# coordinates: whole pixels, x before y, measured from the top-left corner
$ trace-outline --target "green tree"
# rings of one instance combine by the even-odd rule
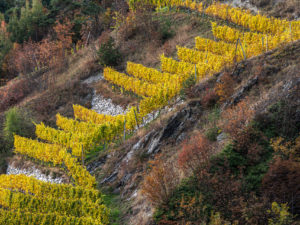
[[[5,118],[3,131],[4,139],[11,148],[13,144],[13,135],[16,134],[27,137],[33,137],[34,135],[34,125],[30,118],[29,113],[24,110],[19,110],[21,109],[15,107],[8,110],[5,114]]]
[[[48,14],[47,10],[43,6],[41,0],[33,0],[31,7],[29,1],[27,0],[25,6],[21,8],[20,15],[19,17],[16,7],[10,17],[8,29],[11,34],[11,40],[14,42],[22,43],[29,40],[30,38],[34,41],[40,41],[44,36],[47,33],[48,27],[51,24],[52,20],[48,19]]]
[[[98,58],[100,65],[105,66],[116,66],[121,60],[121,55],[119,51],[115,46],[113,38],[109,37],[111,38],[105,43],[101,44],[100,48],[98,52]]]

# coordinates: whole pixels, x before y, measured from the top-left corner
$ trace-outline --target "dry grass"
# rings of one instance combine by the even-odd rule
[[[96,63],[94,56],[93,50],[90,48],[84,48],[86,49],[82,49],[79,53],[72,57],[71,57],[68,64],[70,65],[66,70],[59,74],[54,75],[52,74],[47,74],[48,77],[55,76],[55,86],[58,86],[75,79],[83,79],[88,77],[91,73],[95,71],[100,70],[100,66]]]
[[[251,3],[260,8],[266,14],[271,16],[285,18],[290,19],[294,19],[299,18],[300,14],[300,1],[298,0],[286,0],[282,1],[276,0],[251,0]]]
[[[142,34],[136,36],[121,43],[120,44],[121,51],[124,55],[123,64],[120,68],[122,69],[126,67],[126,62],[131,61],[142,64],[149,67],[160,68],[160,55],[164,53],[167,56],[171,57],[176,57],[176,45],[186,46],[193,48],[195,43],[194,42],[194,37],[201,35],[207,37],[211,37],[210,24],[207,18],[198,17],[196,15],[179,12],[170,12],[163,14],[165,20],[170,19],[172,24],[171,29],[175,30],[175,35],[164,43],[160,40],[157,40],[155,35],[150,41],[145,41]]]

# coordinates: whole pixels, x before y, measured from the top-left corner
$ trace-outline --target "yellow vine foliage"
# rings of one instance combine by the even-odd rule
[[[183,47],[177,46],[177,52],[178,58],[182,61],[195,64],[204,63],[208,64],[210,66],[216,70],[220,70],[222,68],[230,62],[232,62],[233,58],[232,55],[217,55],[207,51],[206,52],[202,51],[198,51],[196,50]]]
[[[103,202],[102,198],[102,194],[98,191],[94,189],[88,189],[78,186],[75,187],[69,184],[58,184],[41,181],[35,178],[26,176],[22,174],[14,175],[8,175],[0,175],[0,187],[2,188],[20,192],[28,194],[32,194],[35,196],[43,198],[51,197],[56,198],[68,200],[68,199],[89,201],[93,203],[102,204]]]
[[[243,10],[238,8],[232,7],[226,4],[215,3],[209,6],[205,11],[208,15],[216,16],[224,20],[228,20],[234,23],[247,28],[253,31],[257,31],[263,33],[268,33],[272,35],[279,35],[288,32],[290,36],[290,41],[294,41],[300,39],[300,21],[290,21],[279,19],[273,17],[269,18],[260,14],[254,15],[248,10]]]
[[[168,58],[162,55],[161,58],[161,64],[162,70],[169,72],[175,72],[180,73],[180,71],[185,71],[185,76],[189,77],[190,76],[194,76],[196,70],[197,77],[197,81],[199,81],[204,78],[213,74],[220,71],[223,67],[222,68],[221,64],[215,63],[217,64],[200,63],[196,64],[196,68],[195,69],[195,64],[190,63],[181,61],[179,62],[171,58]]]
[[[190,76],[194,74],[195,69],[195,65],[190,63],[184,62],[180,62],[175,60],[171,58],[165,57],[162,53],[161,58],[161,69],[162,71],[174,74],[182,74],[186,80],[189,76]]]
[[[278,35],[273,36],[260,33],[250,32],[241,32],[240,30],[228,27],[229,26],[218,26],[216,23],[212,22],[212,27],[213,35],[217,38],[224,41],[232,43],[236,43],[238,39],[240,39],[247,57],[258,55],[267,50],[270,50],[278,47],[283,44],[289,43],[289,37],[288,33],[285,33]]]
[[[89,133],[93,132],[97,129],[97,125],[95,123],[89,122],[84,122],[68,118],[64,117],[59,114],[57,114],[56,117],[56,125],[63,130],[67,132],[82,133]]]
[[[94,188],[96,184],[96,181],[94,177],[90,175],[88,171],[78,163],[77,158],[72,157],[72,155],[68,153],[66,149],[58,145],[48,144],[15,135],[14,140],[15,152],[46,162],[50,162],[56,165],[60,165],[64,164],[67,168],[71,177],[73,177],[77,185],[88,188]]]
[[[178,84],[182,83],[184,79],[184,77],[176,74],[172,74],[163,72],[161,72],[153,68],[149,68],[142,65],[131,62],[127,62],[127,69],[126,69],[128,74],[138,78],[141,79],[154,83],[168,83],[172,82]]]
[[[64,154],[67,150],[61,146],[57,145],[38,142],[38,141],[25,138],[15,135],[14,138],[14,144],[15,152],[24,155],[46,162],[50,162],[54,164],[55,165],[59,165],[63,163],[64,158]]]
[[[87,134],[70,132],[66,132],[61,130],[59,130],[46,126],[42,123],[36,125],[36,132],[37,137],[48,142],[60,145],[68,149],[72,149],[72,154],[79,157],[82,155],[82,149],[88,150],[93,144],[93,137],[92,137]]]
[[[91,123],[95,123],[98,130],[98,134],[102,133],[97,140],[98,141],[103,139],[109,141],[113,139],[111,138],[122,133],[124,125],[123,125],[126,118],[126,129],[129,130],[133,130],[137,126],[137,122],[141,124],[141,118],[139,114],[138,113],[137,107],[133,107],[129,108],[125,115],[117,115],[115,116],[100,114],[94,111],[78,105],[73,105],[74,111],[75,116],[76,114],[76,118],[84,121],[88,121]],[[103,130],[109,130],[110,135],[105,135],[105,133],[103,133]],[[106,128],[103,127],[106,126]]]
[[[122,117],[116,116],[116,120],[112,122],[105,122],[100,124],[96,124],[91,122],[84,122],[71,119],[62,116],[58,114],[56,124],[61,128],[70,133],[79,135],[84,136],[90,140],[87,145],[83,145],[85,153],[91,149],[98,143],[102,141],[110,141],[119,135],[120,135],[123,130],[123,122],[125,117],[123,115]],[[79,108],[86,113],[84,114],[87,115],[90,113],[92,114],[95,112],[82,107]],[[76,152],[72,155],[81,156],[76,154]],[[73,147],[72,150],[73,153]]]
[[[164,88],[165,87],[161,84],[155,84],[132,77],[129,76],[123,73],[118,72],[111,68],[105,68],[104,71],[104,78],[109,81],[125,89],[126,91],[130,91],[138,95],[143,96],[155,96],[159,91],[159,90]]]
[[[241,49],[239,45],[237,49],[235,44],[229,43],[222,41],[216,41],[200,37],[196,37],[195,40],[195,48],[201,51],[207,51],[216,54],[224,56],[231,59],[234,59],[235,55],[237,57],[236,60],[239,61],[243,59],[243,54]]]
[[[66,215],[76,217],[89,217],[93,219],[95,223],[102,224],[100,223],[108,224],[108,209],[104,205],[92,203],[92,202],[81,200],[76,200],[70,199],[66,200],[52,197],[43,198],[30,195],[26,195],[20,192],[14,192],[10,190],[6,189],[0,188],[0,205],[4,207],[4,208],[8,208],[13,210],[20,209],[24,212],[47,213],[56,213],[62,216]]]
[[[140,101],[139,105],[140,111],[140,115],[142,118],[146,116],[148,114],[154,111],[155,110],[157,110],[168,104],[168,99],[167,99],[162,95],[156,95],[158,96],[144,98],[144,99]]]
[[[108,122],[114,122],[119,120],[123,120],[124,122],[124,115],[111,116],[111,115],[98,114],[98,113],[92,110],[91,110],[79,105],[73,105],[74,114],[75,118],[81,120],[86,121],[97,124],[102,124]]]
[[[76,185],[84,187],[89,189],[91,188],[95,188],[96,184],[96,180],[94,176],[93,176],[82,166],[78,163],[77,159],[73,157],[69,154],[67,153],[65,156],[64,163],[68,170],[71,177],[73,177]]]
[[[0,225],[15,224],[20,224],[24,225],[31,224],[47,225],[51,224],[60,225],[101,225],[105,223],[99,223],[93,220],[92,218],[88,217],[81,217],[81,218],[69,216],[62,216],[57,213],[44,213],[46,214],[39,213],[25,212],[20,209],[14,210],[8,210],[0,209]]]

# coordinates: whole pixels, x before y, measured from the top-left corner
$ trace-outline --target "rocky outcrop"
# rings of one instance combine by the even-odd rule
[[[196,121],[201,115],[201,105],[199,101],[191,101],[182,109],[169,118],[166,124],[163,128],[156,130],[152,130],[149,132],[136,143],[132,147],[124,157],[120,164],[128,164],[132,159],[134,154],[138,151],[149,156],[157,154],[161,149],[161,147],[170,144],[179,144],[184,138],[184,133],[189,130],[194,126]],[[102,180],[102,184],[114,181],[119,169],[117,164],[115,171]],[[128,177],[128,174],[124,174],[123,176]],[[124,180],[129,180],[128,178]]]

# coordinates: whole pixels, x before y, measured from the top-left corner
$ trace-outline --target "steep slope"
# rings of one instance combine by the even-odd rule
[[[104,68],[104,80],[100,79],[92,88],[97,88],[96,92],[82,80],[101,68],[97,61],[97,42],[65,59],[66,67],[59,70],[33,72],[30,76],[21,78],[0,89],[1,101],[0,111],[2,112],[15,105],[32,109],[39,121],[44,121],[53,128],[40,124],[30,138],[40,138],[37,142],[15,135],[15,153],[27,155],[24,159],[16,158],[19,162],[32,157],[47,162],[59,163],[63,170],[66,165],[70,171],[69,183],[91,187],[96,185],[94,178],[85,170],[85,166],[98,179],[98,188],[107,194],[102,200],[111,210],[110,223],[129,224],[275,224],[279,221],[289,224],[296,221],[300,212],[298,199],[300,174],[299,155],[300,138],[299,109],[299,40],[299,23],[269,19],[236,9],[230,9],[230,15],[226,6],[211,6],[203,13],[203,3],[174,1],[170,3],[177,5],[169,13],[167,7],[153,12],[154,8],[131,12],[126,15],[117,15],[124,23],[109,34],[105,33],[98,39],[113,36],[120,47],[124,60],[113,69],[109,67]],[[95,104],[90,98],[99,93],[98,101],[109,98],[103,102],[108,105],[121,105],[127,107],[126,115],[116,115],[109,110],[99,109],[102,115],[78,105],[74,106],[74,121],[72,103],[94,108]],[[174,59],[161,56],[161,68],[157,70],[161,52]],[[194,46],[194,36],[200,37]],[[128,62],[125,73],[125,59],[134,62]],[[9,204],[5,198],[1,205]],[[116,114],[123,113],[121,106]],[[175,19],[169,23],[163,19]],[[161,1],[152,3],[161,6]],[[265,52],[260,56],[248,58]],[[196,46],[193,50],[186,47]],[[60,154],[53,154],[53,149]],[[101,49],[98,55],[101,59]],[[11,193],[6,191],[6,197]],[[149,68],[142,65],[156,67]]]
[[[221,80],[224,75],[228,73],[234,81],[234,90],[226,101],[217,107],[223,112],[247,98],[248,100],[248,107],[253,107],[257,118],[261,117],[268,118],[271,114],[269,110],[272,105],[283,101],[287,107],[283,109],[284,114],[283,118],[275,118],[277,124],[273,124],[275,130],[292,139],[300,130],[300,104],[299,100],[300,92],[300,67],[299,63],[300,57],[300,40],[283,48],[274,50],[260,56],[246,60],[238,64],[233,68],[227,71],[216,75],[211,79],[192,88],[191,92],[192,98],[162,115],[162,118],[154,122],[147,128],[127,141],[125,145],[111,151],[109,154],[99,158],[100,168],[92,167],[103,188],[110,187],[114,193],[119,193],[121,199],[122,205],[127,205],[123,219],[129,224],[148,224],[152,221],[153,209],[145,196],[141,191],[142,184],[147,173],[149,164],[154,157],[158,154],[166,161],[170,161],[174,167],[177,163],[177,155],[185,141],[196,132],[205,133],[212,125],[207,116],[212,114],[213,109],[208,107],[204,97],[209,89],[213,89]],[[211,144],[211,148],[213,148],[215,153],[220,152],[228,141],[230,141],[230,137],[224,137],[222,133],[217,135],[217,141]],[[94,165],[99,164],[95,160]],[[281,119],[285,121],[278,121]]]

